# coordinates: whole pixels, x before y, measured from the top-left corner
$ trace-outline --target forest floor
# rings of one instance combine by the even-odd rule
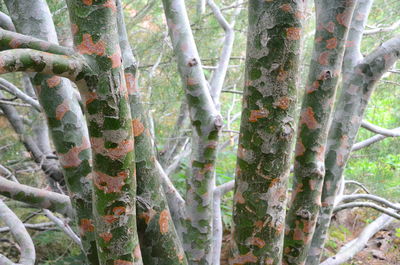
[[[400,265],[400,221],[394,221],[387,227],[376,234],[369,241],[365,248],[360,252],[350,261],[342,265]],[[367,224],[375,219],[380,214],[366,209],[356,209],[343,211],[335,215],[332,221],[330,232],[330,236],[326,244],[326,257],[331,256],[338,252],[339,249],[348,242],[356,238]],[[228,230],[224,237],[223,248],[221,256],[221,265],[228,265],[228,259],[229,255],[228,248],[228,243],[232,240]]]

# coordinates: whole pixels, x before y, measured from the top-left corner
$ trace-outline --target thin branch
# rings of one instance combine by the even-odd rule
[[[9,227],[12,234],[15,239],[20,247],[21,254],[19,264],[24,265],[34,265],[36,257],[35,249],[31,238],[25,227],[21,221],[7,206],[0,198],[0,220],[4,221],[7,226]]]
[[[400,131],[395,130],[391,129],[387,129],[380,127],[368,122],[368,121],[363,120],[362,124],[361,125],[363,128],[375,133],[389,137],[399,137],[400,135]]]
[[[8,92],[19,98],[25,102],[29,104],[34,107],[34,108],[40,112],[41,111],[41,107],[38,101],[36,100],[24,93],[14,85],[6,80],[2,78],[0,78],[0,88],[3,89]]]
[[[371,35],[384,32],[388,32],[393,31],[400,27],[400,20],[398,20],[391,25],[387,27],[381,28],[376,28],[369,30],[365,30],[363,33],[363,35]]]
[[[400,220],[400,214],[394,213],[394,212],[387,209],[374,203],[368,202],[350,202],[352,203],[347,203],[336,206],[333,211],[335,213],[342,210],[350,208],[363,207],[369,207],[393,217]]]
[[[342,200],[344,202],[351,202],[351,201],[363,199],[364,200],[369,200],[374,201],[381,204],[385,206],[393,209],[397,211],[400,211],[400,205],[396,204],[393,203],[385,199],[375,195],[367,194],[353,194],[351,195],[343,195]]]
[[[24,223],[25,228],[33,230],[42,231],[52,229],[54,229],[54,222],[45,222],[41,223],[33,224],[28,223]],[[7,226],[0,228],[0,233],[10,232],[10,228]]]
[[[365,148],[375,143],[383,140],[387,138],[388,138],[388,136],[382,135],[376,135],[372,137],[363,141],[354,144],[351,150],[352,152],[357,151],[361,149]],[[390,130],[394,133],[392,134],[399,134],[400,132],[400,127],[394,129]]]
[[[358,186],[362,188],[367,194],[370,194],[369,190],[366,187],[366,186],[359,182],[352,180],[345,180],[345,185],[349,184],[353,184]]]

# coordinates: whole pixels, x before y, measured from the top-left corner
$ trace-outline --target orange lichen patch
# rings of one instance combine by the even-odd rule
[[[70,110],[69,103],[68,99],[65,99],[61,104],[57,106],[55,112],[55,116],[57,120],[61,120],[68,111]]]
[[[295,223],[295,228],[293,232],[293,239],[297,241],[301,241],[305,240],[305,236],[304,233],[300,227],[299,222],[300,224],[300,222],[296,220]]]
[[[304,19],[305,17],[305,16],[304,12],[300,11],[296,11],[295,13],[295,17],[299,19]]]
[[[303,232],[305,233],[309,233],[307,234],[311,233],[314,227],[315,222],[304,220],[302,220],[303,224]]]
[[[286,33],[288,40],[299,40],[301,36],[301,28],[291,27],[286,29]]]
[[[137,245],[134,250],[133,254],[135,258],[136,259],[142,258],[140,257],[142,256],[141,253],[140,246],[138,245]]]
[[[158,220],[159,225],[160,233],[163,234],[167,233],[169,230],[169,223],[170,215],[168,211],[169,210],[164,209],[160,214],[159,221]]]
[[[137,92],[136,85],[136,81],[135,76],[131,73],[125,73],[125,77],[126,85],[129,95],[131,95]]]
[[[274,259],[269,257],[268,256],[265,260],[265,264],[268,265],[272,265],[274,263]]]
[[[315,118],[315,114],[312,108],[308,106],[306,110],[302,112],[300,122],[300,124],[304,124],[310,129],[315,129],[319,127],[319,125]]]
[[[102,232],[104,233],[100,233],[99,236],[100,237],[106,242],[108,242],[112,239],[113,235],[111,233],[107,232]]]
[[[82,138],[82,143],[80,146],[76,146],[72,148],[66,153],[64,154],[58,153],[59,160],[61,165],[63,168],[67,168],[76,167],[80,165],[82,161],[79,157],[80,152],[89,148],[90,144],[88,140],[84,135]]]
[[[139,219],[143,219],[147,225],[148,225],[151,220],[155,215],[156,213],[157,212],[152,209],[150,209],[146,212],[144,212],[139,215]]]
[[[235,203],[244,204],[245,202],[245,200],[241,192],[237,191],[236,192],[234,196],[234,199]]]
[[[112,159],[115,160],[122,158],[130,152],[133,151],[134,145],[134,143],[132,139],[127,139],[117,143],[117,147],[111,148],[105,148],[104,145],[104,139],[100,138],[92,137],[90,140],[92,148],[93,149],[94,153],[98,153],[107,156]]]
[[[121,54],[119,50],[117,51],[112,55],[110,56],[109,57],[112,63],[112,68],[116,68],[121,66],[122,62],[121,58]]]
[[[114,160],[119,159],[125,156],[134,149],[134,143],[132,139],[127,139],[123,141],[119,143],[118,142],[118,146],[114,148],[105,149],[104,152],[107,156]]]
[[[95,44],[92,39],[92,36],[89,34],[83,34],[82,39],[83,37],[83,39],[80,45],[76,46],[76,50],[77,49],[79,53],[84,54],[90,54],[88,55],[95,54],[100,56],[104,55],[105,51],[105,42],[100,40]]]
[[[12,49],[18,48],[21,44],[21,42],[17,39],[12,39],[9,43],[10,48],[14,48]]]
[[[337,19],[338,23],[346,27],[348,27],[350,22],[350,18],[352,14],[351,12],[346,11],[342,13],[341,13],[336,16],[336,21]]]
[[[196,85],[198,84],[197,80],[194,78],[188,77],[187,80],[187,85],[191,86]]]
[[[343,135],[340,140],[340,145],[337,151],[337,153],[336,162],[338,166],[343,166],[345,162],[345,155],[347,154],[350,147],[348,142],[349,138],[347,135]]]
[[[143,124],[137,119],[133,119],[132,122],[132,130],[135,137],[139,136],[143,133],[145,128]]]
[[[88,219],[81,219],[80,222],[80,226],[79,224],[80,230],[81,235],[82,235],[87,232],[93,232],[94,230],[94,225],[92,224],[92,220]]]
[[[126,213],[126,208],[122,206],[116,206],[118,207],[114,207],[112,210],[114,214],[119,216]]]
[[[329,51],[327,51],[320,53],[320,54],[318,58],[318,62],[320,65],[324,65],[324,66],[328,65],[329,61],[329,57],[330,53]]]
[[[47,85],[49,88],[53,88],[57,86],[61,83],[61,78],[58,76],[54,76],[52,77],[47,79],[46,81]]]
[[[360,87],[353,84],[351,84],[348,89],[347,92],[348,94],[352,95],[356,95],[360,88]]]
[[[320,43],[323,39],[320,35],[319,37],[315,38],[315,40],[314,40],[316,43]]]
[[[325,146],[323,145],[319,146],[317,148],[313,149],[316,153],[317,155],[316,157],[317,161],[322,162],[324,162],[325,156]]]
[[[280,10],[281,9],[285,12],[291,12],[293,10],[291,6],[289,5],[291,4],[284,4],[280,6]]]
[[[258,119],[265,118],[267,117],[269,113],[268,110],[264,109],[260,109],[262,110],[251,110],[250,116],[249,118],[249,122],[257,122]]]
[[[96,93],[94,92],[87,92],[89,93],[85,93],[83,94],[85,102],[85,105],[88,105],[89,104],[98,98]]]
[[[292,193],[292,200],[296,199],[296,197],[299,192],[303,192],[303,185],[302,183],[298,183],[295,188],[293,192]]]
[[[317,183],[317,180],[313,179],[310,179],[309,182],[309,186],[312,191],[314,191]]]
[[[104,223],[105,222],[109,224],[111,224],[117,220],[118,220],[118,217],[117,217],[113,215],[107,215],[103,216]]]
[[[252,245],[254,245],[258,247],[259,248],[263,248],[265,245],[266,244],[265,241],[260,238],[256,237],[254,237],[250,239],[249,242]]]
[[[99,172],[94,171],[94,183],[96,187],[100,190],[102,190],[106,193],[116,193],[120,192],[122,188],[125,184],[125,180],[126,180],[128,176],[128,172],[127,171],[123,171],[117,174],[117,176],[110,176],[106,174]]]
[[[324,26],[325,30],[326,30],[331,33],[333,33],[335,29],[335,23],[331,21],[328,23],[327,23],[325,27]]]
[[[278,74],[277,79],[278,81],[282,82],[286,80],[288,74],[287,71],[285,71],[281,69]]]
[[[134,263],[130,261],[120,260],[115,260],[113,264],[114,265],[134,265]]]
[[[229,260],[229,264],[238,265],[243,265],[249,263],[255,263],[259,260],[258,259],[252,252],[248,252],[248,253],[244,255],[240,255],[235,257],[234,258]]]
[[[307,94],[310,94],[315,91],[320,87],[320,84],[318,80],[314,81],[310,87],[307,87]]]
[[[284,110],[288,109],[290,105],[290,103],[291,101],[289,97],[283,97],[279,98],[275,103],[274,101],[274,106],[276,106],[281,109]]]
[[[183,263],[184,259],[184,253],[180,253],[177,255],[179,263]]]
[[[115,5],[115,0],[107,0],[107,2],[103,4],[103,6],[109,8],[114,12],[118,11],[117,10],[116,3]]]
[[[75,35],[78,33],[79,29],[78,25],[76,24],[71,24],[71,32],[74,36]]]
[[[335,49],[337,46],[337,38],[333,37],[333,38],[327,40],[326,43],[326,48],[329,49]]]

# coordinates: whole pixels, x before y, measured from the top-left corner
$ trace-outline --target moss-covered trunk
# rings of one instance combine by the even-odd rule
[[[249,4],[249,20],[243,108],[237,159],[233,217],[234,223],[233,231],[234,241],[230,260],[230,264],[281,264],[287,195],[287,184],[290,168],[290,162],[295,132],[295,114],[297,98],[296,85],[300,52],[300,46],[302,11],[302,1],[281,0],[273,1],[251,0]]]

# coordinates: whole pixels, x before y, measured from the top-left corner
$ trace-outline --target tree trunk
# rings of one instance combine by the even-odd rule
[[[296,83],[299,61],[302,12],[302,1],[281,0],[272,2],[259,0],[250,0],[249,5],[249,22],[242,119],[240,131],[236,176],[233,219],[234,223],[233,230],[234,243],[229,264],[281,264],[287,196],[287,183],[289,175],[292,150],[295,131],[295,114],[297,98]]]

